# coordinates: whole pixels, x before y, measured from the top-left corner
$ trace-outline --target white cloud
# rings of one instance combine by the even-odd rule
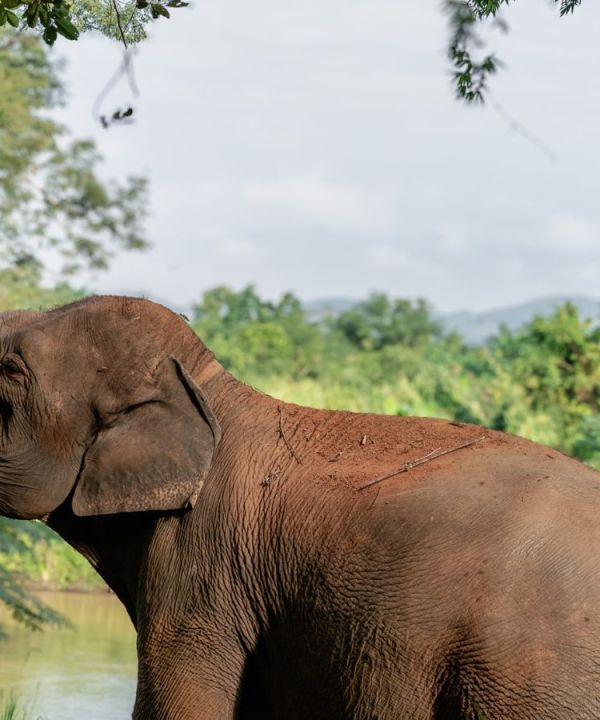
[[[596,295],[600,294],[600,261],[590,262],[582,264],[576,265],[573,270],[574,277],[586,283],[595,283],[598,289]]]
[[[506,257],[496,264],[495,265],[495,271],[498,278],[502,278],[505,282],[518,280],[520,278],[525,274],[526,266],[524,259],[517,257]]]
[[[574,254],[591,254],[600,257],[600,225],[587,219],[566,213],[552,215],[548,223],[546,247],[558,253],[568,256]]]
[[[388,272],[396,270],[406,272],[411,263],[411,258],[409,253],[403,248],[395,246],[377,244],[366,249],[365,256],[367,267],[372,270]]]
[[[255,244],[246,238],[227,238],[217,243],[217,252],[227,258],[236,259],[245,259],[256,256],[259,252],[259,251]]]
[[[437,238],[436,247],[442,252],[449,255],[459,255],[465,253],[469,248],[469,237],[468,233],[464,227],[455,227],[451,225],[443,227]]]
[[[394,221],[392,209],[386,201],[373,192],[363,187],[328,179],[317,173],[308,173],[303,175],[282,177],[271,180],[258,180],[248,185],[244,190],[244,198],[248,205],[262,213],[273,214],[303,225],[314,225],[330,231],[352,233],[382,233],[392,228]]]

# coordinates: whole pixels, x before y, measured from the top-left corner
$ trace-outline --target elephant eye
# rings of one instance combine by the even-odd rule
[[[17,380],[27,374],[25,365],[20,356],[10,353],[12,354],[5,355],[0,362],[0,372],[8,378]]]

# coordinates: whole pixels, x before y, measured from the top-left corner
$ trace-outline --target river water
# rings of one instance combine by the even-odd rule
[[[0,640],[0,692],[5,700],[11,692],[26,709],[29,720],[128,720],[131,716],[135,693],[136,673],[135,634],[126,612],[114,596],[106,594],[46,593],[40,595],[44,601],[65,615],[73,625],[72,629],[52,629],[41,632],[31,632],[13,623],[4,611],[0,610],[0,623],[9,636],[7,640]]]

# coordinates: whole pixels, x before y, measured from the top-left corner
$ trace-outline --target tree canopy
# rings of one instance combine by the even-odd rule
[[[127,45],[145,39],[147,24],[159,18],[169,18],[171,9],[185,7],[190,4],[183,0],[0,0],[0,26],[6,25],[18,30],[30,28],[38,32],[48,44],[52,45],[60,35],[69,40],[77,40],[82,32],[94,29]],[[443,0],[443,8],[449,19],[448,54],[452,68],[457,96],[468,102],[484,101],[489,78],[497,72],[501,64],[494,52],[484,52],[479,30],[484,22],[491,22],[505,31],[509,27],[499,12],[516,0]],[[581,0],[551,0],[557,5],[561,16],[569,15],[581,4]]]

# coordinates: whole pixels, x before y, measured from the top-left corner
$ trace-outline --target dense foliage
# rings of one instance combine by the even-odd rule
[[[568,303],[549,318],[537,318],[516,333],[505,329],[481,347],[468,347],[459,336],[444,333],[424,301],[395,300],[378,293],[337,316],[309,318],[298,299],[288,293],[275,302],[261,298],[251,286],[238,292],[222,287],[207,291],[193,311],[192,326],[233,373],[263,390],[293,401],[327,407],[400,414],[413,414],[453,418],[519,434],[555,447],[600,466],[600,364],[600,330],[589,320],[580,318],[576,308]]]

